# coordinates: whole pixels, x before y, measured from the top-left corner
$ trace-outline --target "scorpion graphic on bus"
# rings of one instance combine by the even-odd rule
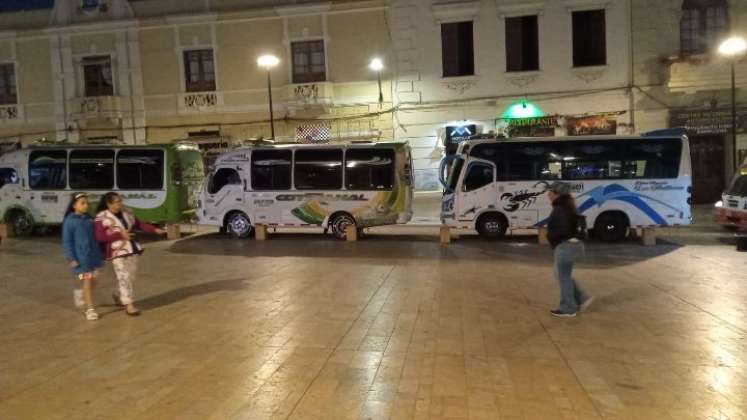
[[[503,194],[500,196],[501,201],[508,201],[503,207],[505,211],[514,212],[520,209],[525,209],[533,205],[537,201],[537,197],[539,197],[546,193],[550,188],[550,184],[545,181],[539,181],[533,186],[531,190],[527,189]]]

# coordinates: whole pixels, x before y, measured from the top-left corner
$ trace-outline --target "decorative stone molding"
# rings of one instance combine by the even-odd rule
[[[432,11],[435,19],[439,22],[452,22],[468,20],[473,20],[479,11],[480,9],[480,1],[450,1],[448,2],[440,2],[432,5]]]
[[[101,105],[99,99],[100,98],[82,98],[80,105],[81,113],[86,114],[95,114],[99,113],[101,109]]]
[[[587,83],[591,83],[603,77],[606,73],[608,69],[605,65],[604,67],[577,68],[572,71],[575,77]]]
[[[21,117],[21,111],[19,106],[15,104],[9,104],[7,105],[0,105],[0,122],[5,122],[18,121]]]
[[[182,95],[180,107],[185,111],[203,111],[215,108],[219,105],[219,98],[217,92],[201,92],[197,93],[187,93]]]
[[[520,73],[518,74],[510,73],[506,76],[509,83],[520,88],[523,88],[532,84],[539,78],[540,74],[536,72],[529,73]]]
[[[308,103],[310,101],[316,101],[319,96],[319,87],[315,84],[309,84],[307,85],[297,85],[294,89],[294,93],[296,100]]]
[[[534,15],[542,15],[544,10],[545,4],[544,2],[525,3],[510,4],[506,4],[501,0],[496,0],[496,8],[497,8],[499,17],[504,18]]]
[[[566,7],[567,12],[570,13],[576,11],[595,9],[606,9],[611,1],[612,0],[563,0]]]
[[[458,79],[454,80],[444,80],[442,83],[444,87],[455,92],[460,95],[464,94],[464,92],[476,86],[477,85],[477,81],[473,79]]]

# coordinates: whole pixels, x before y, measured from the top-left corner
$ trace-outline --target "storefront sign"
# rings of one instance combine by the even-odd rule
[[[508,128],[510,137],[549,137],[555,135],[555,129],[558,125],[557,117],[553,116],[548,116],[544,117],[520,118],[508,119]]]
[[[684,127],[692,135],[725,134],[731,132],[732,124],[732,113],[730,109],[722,109],[702,110],[672,110],[670,114],[670,127]],[[737,111],[737,133],[747,133],[747,108],[739,108]]]
[[[444,144],[447,153],[455,153],[458,147],[459,143],[469,139],[472,136],[476,134],[477,128],[476,124],[469,124],[465,125],[446,126],[445,133]]]
[[[617,133],[617,124],[616,120],[600,115],[596,116],[591,116],[575,118],[569,116],[566,121],[567,132],[569,136],[600,135],[613,135]]]

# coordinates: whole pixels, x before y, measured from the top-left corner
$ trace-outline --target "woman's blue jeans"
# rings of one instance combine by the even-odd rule
[[[584,253],[584,244],[580,241],[567,241],[558,245],[554,251],[554,270],[555,276],[559,283],[560,287],[561,300],[559,309],[565,313],[576,313],[579,306],[587,299],[587,295],[573,278],[572,273],[574,264]]]

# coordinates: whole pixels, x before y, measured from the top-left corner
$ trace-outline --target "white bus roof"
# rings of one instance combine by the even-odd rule
[[[627,136],[605,135],[591,135],[589,136],[569,136],[547,137],[531,137],[495,138],[485,138],[466,140],[460,143],[457,154],[461,154],[464,147],[470,147],[481,144],[498,143],[543,142],[554,141],[581,141],[585,140],[600,141],[629,140],[644,140],[670,139],[677,138],[685,140],[687,136],[673,135],[634,136],[634,135]]]
[[[298,149],[343,149],[363,147],[377,147],[382,148],[395,146],[399,147],[408,146],[408,142],[396,141],[362,142],[354,142],[336,143],[314,144],[292,143],[262,143],[250,146],[244,146],[225,153],[219,156],[215,161],[215,165],[245,161],[248,159],[247,153],[256,150],[287,149],[291,150]]]

